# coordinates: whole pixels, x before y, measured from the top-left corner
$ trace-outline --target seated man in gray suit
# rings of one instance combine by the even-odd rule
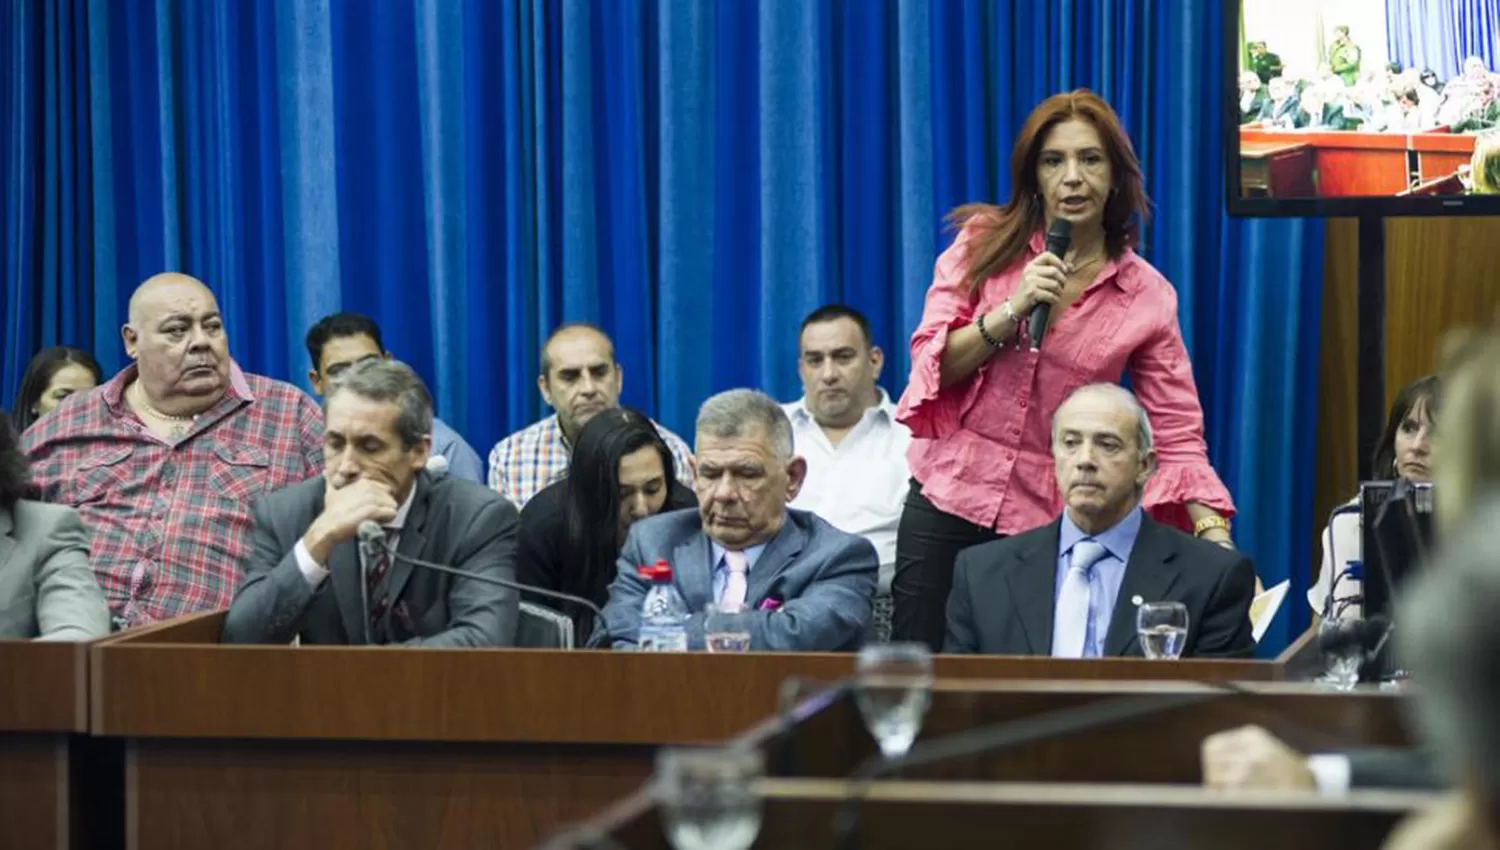
[[[8,417],[0,417],[0,640],[41,638],[46,640],[81,641],[107,635],[111,629],[108,609],[89,562],[88,535],[77,512],[71,507],[22,500],[28,483],[29,467]]]
[[[504,646],[514,643],[518,618],[518,594],[488,583],[415,567],[379,546],[363,547],[356,541],[361,525],[371,521],[385,528],[386,545],[399,554],[513,582],[518,512],[509,502],[480,484],[449,476],[433,476],[424,470],[431,447],[432,402],[420,378],[407,365],[382,359],[366,361],[350,368],[325,397],[325,475],[268,494],[255,502],[253,552],[224,625],[223,642],[287,643],[296,635],[306,644],[396,644],[450,647]]]
[[[794,455],[791,423],[778,402],[752,390],[734,390],[714,396],[702,405],[696,422],[694,487],[700,508],[670,512],[639,521],[631,527],[622,551],[601,626],[616,649],[635,646],[647,583],[637,575],[637,566],[664,560],[673,568],[675,586],[693,613],[688,625],[689,649],[703,649],[705,609],[728,602],[743,604],[750,610],[737,616],[756,651],[836,651],[857,649],[870,625],[878,566],[875,550],[866,539],[839,531],[816,515],[785,507],[798,494],[806,473],[805,460]]]
[[[1251,656],[1254,646],[1249,611],[1256,579],[1251,561],[1237,552],[1187,535],[1147,518],[1138,504],[1146,482],[1156,466],[1149,418],[1131,393],[1115,384],[1096,384],[1079,388],[1058,408],[1053,421],[1053,456],[1065,510],[1059,521],[1019,535],[963,550],[958,556],[947,611],[946,653],[1044,655],[1059,657],[1141,656],[1134,611],[1143,602],[1181,602],[1188,608],[1189,628],[1182,657]]]

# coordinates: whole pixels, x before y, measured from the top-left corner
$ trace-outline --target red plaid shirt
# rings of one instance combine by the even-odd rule
[[[76,507],[92,534],[90,560],[113,613],[131,625],[228,606],[248,555],[253,527],[249,501],[255,496],[322,473],[323,416],[315,401],[289,384],[245,373],[232,363],[230,389],[222,400],[195,420],[186,436],[174,444],[154,436],[122,401],[123,392],[137,372],[133,364],[98,389],[74,395],[24,433],[22,444],[32,463],[33,484],[44,501]]]

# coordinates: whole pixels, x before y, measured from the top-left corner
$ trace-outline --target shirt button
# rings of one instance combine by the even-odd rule
[[[1018,406],[1022,409],[1027,409],[1028,403],[1025,399],[1021,399]]]
[[[1007,461],[1015,461],[1015,454],[1012,452],[1007,452],[1006,457]]]

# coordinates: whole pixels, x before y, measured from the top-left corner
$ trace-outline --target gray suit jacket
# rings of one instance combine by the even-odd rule
[[[1249,657],[1255,648],[1248,608],[1254,596],[1255,568],[1245,555],[1187,535],[1144,517],[1122,581],[1103,647],[1105,657],[1143,655],[1137,636],[1133,596],[1149,602],[1183,602],[1189,611],[1189,631],[1182,657]],[[1051,655],[1060,519],[1036,530],[962,550],[956,559],[953,585],[948,601],[945,652],[974,654]]]
[[[750,571],[746,599],[751,611],[740,616],[750,636],[753,651],[837,651],[858,649],[870,624],[878,567],[876,552],[866,539],[840,531],[811,513],[788,508],[786,519]],[[602,626],[616,649],[634,647],[638,634],[642,604],[649,584],[637,575],[637,566],[665,560],[673,567],[675,586],[693,613],[688,625],[690,649],[703,649],[704,609],[713,601],[711,546],[696,508],[661,514],[633,524],[618,561],[618,574],[610,588]],[[773,599],[782,601],[779,611],[761,611],[761,605]]]
[[[245,575],[228,612],[222,638],[225,643],[287,643],[296,635],[306,644],[364,644],[363,572],[355,539],[336,547],[328,560],[329,576],[313,590],[295,560],[294,547],[323,509],[325,481],[321,476],[262,496],[252,505],[255,526],[253,550]],[[385,579],[392,604],[375,628],[373,642],[440,647],[513,646],[519,614],[517,594],[513,590],[417,567],[397,559]],[[399,554],[514,582],[517,509],[495,492],[466,480],[422,472],[397,546]]]
[[[76,511],[70,507],[20,500],[8,510],[0,509],[0,639],[88,640],[109,634],[110,614],[89,562],[88,535]]]

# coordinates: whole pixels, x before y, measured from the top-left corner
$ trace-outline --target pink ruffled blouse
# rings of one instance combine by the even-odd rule
[[[1179,329],[1175,289],[1154,267],[1128,249],[1118,261],[1109,261],[1077,301],[1051,326],[1039,354],[1009,342],[969,378],[941,390],[940,361],[949,334],[991,311],[1018,289],[1024,267],[1044,249],[1044,234],[1034,233],[1027,252],[1007,271],[984,282],[976,301],[964,288],[970,225],[938,259],[922,319],[911,340],[912,372],[897,415],[914,433],[907,460],[926,497],[941,510],[1009,536],[1052,522],[1063,510],[1049,447],[1053,413],[1073,390],[1088,383],[1117,383],[1128,371],[1133,389],[1151,419],[1159,467],[1147,484],[1142,504],[1153,518],[1190,532],[1193,525],[1184,505],[1195,501],[1231,517],[1235,510],[1229,493],[1209,464],[1203,432],[1203,416],[1190,364]]]

